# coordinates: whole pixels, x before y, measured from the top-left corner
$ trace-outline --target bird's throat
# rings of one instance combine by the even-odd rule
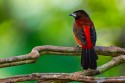
[[[92,25],[92,23],[90,19],[86,18],[82,19],[75,20],[76,25],[79,27],[83,27],[83,25]]]
[[[75,23],[78,27],[82,27],[84,23],[83,24],[83,20],[76,20]]]

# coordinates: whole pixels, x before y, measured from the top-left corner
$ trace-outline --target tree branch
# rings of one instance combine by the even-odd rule
[[[111,46],[113,47],[110,47],[96,46],[95,49],[98,55],[112,56],[113,57],[110,61],[103,65],[98,67],[97,70],[87,70],[83,72],[83,71],[76,72],[69,74],[65,73],[61,73],[57,74],[58,73],[42,74],[33,74],[18,76],[6,78],[0,79],[0,83],[11,82],[30,81],[28,80],[59,80],[74,81],[91,82],[96,82],[101,80],[102,82],[114,82],[115,80],[115,83],[118,82],[125,82],[125,77],[121,78],[121,77],[104,78],[103,81],[102,80],[102,78],[86,77],[89,76],[94,76],[102,73],[113,67],[123,63],[125,63],[125,49],[117,47]],[[60,54],[66,56],[68,55],[73,56],[80,55],[81,53],[81,49],[78,49],[74,47],[68,47],[54,46],[50,46],[46,45],[44,46],[38,46],[32,49],[32,51],[28,54],[17,56],[12,57],[3,59],[0,59],[0,68],[2,68],[12,66],[20,65],[29,63],[33,63],[37,61],[37,59],[40,55],[47,54]],[[115,78],[117,79],[114,79]]]
[[[92,77],[88,76],[76,75],[78,74],[73,75],[68,73],[32,73],[34,74],[30,74],[17,76],[0,79],[0,83],[9,83],[22,82],[26,81],[41,80],[61,80],[69,82],[75,81],[80,82],[95,83],[122,83],[120,82],[124,83],[125,81],[125,76],[113,77],[104,77],[106,78],[98,77]]]
[[[0,68],[2,68],[10,66],[14,66],[22,64],[30,63],[32,63],[36,61],[37,61],[37,59],[40,55],[40,54],[44,55],[42,54],[58,54],[66,56],[68,55],[73,56],[80,55],[81,53],[81,49],[80,49],[73,47],[68,47],[54,46],[50,46],[47,45],[43,46],[38,46],[32,49],[31,53],[23,55],[15,56],[16,57],[11,57],[3,59],[0,59],[0,66],[1,64]],[[114,46],[110,47],[96,46],[95,49],[98,55],[112,56],[113,57],[120,55],[124,55],[125,53],[125,49],[117,47],[112,47]],[[19,62],[18,63],[18,64],[15,63]],[[31,61],[26,61],[29,60]],[[23,63],[22,62],[23,60]]]
[[[34,48],[33,49],[33,50],[37,50],[39,53],[52,54],[57,54],[68,55],[72,56],[71,55],[73,56],[76,55],[74,56],[82,54],[81,53],[81,49],[74,47],[68,47],[56,46],[52,46],[46,45],[44,46],[38,46]],[[112,57],[120,55],[124,55],[125,53],[125,49],[124,48],[120,48],[115,46],[108,47],[102,46],[96,46],[95,49],[98,55],[112,56]]]
[[[87,76],[94,76],[102,73],[110,69],[123,63],[125,63],[125,55],[119,55],[121,56],[114,57],[108,62],[103,65],[99,66],[96,70],[90,70],[84,71],[83,73],[79,72],[81,73],[77,72],[77,73]]]

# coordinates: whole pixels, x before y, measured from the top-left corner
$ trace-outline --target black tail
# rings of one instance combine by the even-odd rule
[[[82,65],[83,69],[87,70],[85,69],[96,69],[97,68],[97,64],[96,59],[97,61],[98,57],[93,47],[92,49],[84,48],[86,49],[82,49],[81,62],[81,67]]]

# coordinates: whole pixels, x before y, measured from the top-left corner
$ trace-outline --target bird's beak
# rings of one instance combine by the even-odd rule
[[[72,13],[68,16],[71,16],[76,17],[76,14],[74,13]]]

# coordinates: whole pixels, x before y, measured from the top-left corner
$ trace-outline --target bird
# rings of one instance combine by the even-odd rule
[[[82,48],[81,59],[81,67],[85,70],[90,69],[94,69],[94,71],[97,67],[97,61],[98,57],[96,53],[94,48],[96,44],[97,37],[96,35],[96,31],[93,23],[91,19],[87,13],[83,10],[78,10],[70,14],[70,16],[74,17],[73,30],[74,37],[78,46]]]

